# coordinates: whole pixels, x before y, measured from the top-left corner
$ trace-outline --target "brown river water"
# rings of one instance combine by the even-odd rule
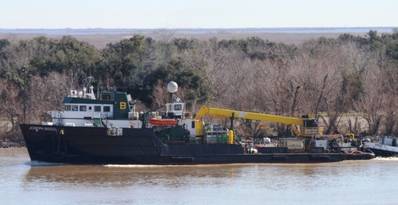
[[[232,205],[261,204],[392,204],[398,204],[398,158],[375,159],[366,161],[347,161],[335,163],[311,164],[255,164],[179,166],[109,165],[83,166],[31,163],[25,149],[0,149],[0,205],[33,204],[41,205],[52,204],[68,205],[133,204],[168,204],[172,205],[187,204],[225,204]]]

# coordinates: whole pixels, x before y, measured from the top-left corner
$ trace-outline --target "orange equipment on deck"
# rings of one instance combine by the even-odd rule
[[[152,118],[148,121],[154,126],[175,126],[177,123],[178,122],[174,119],[162,119]]]

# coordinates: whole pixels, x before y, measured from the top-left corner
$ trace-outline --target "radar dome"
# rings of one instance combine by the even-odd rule
[[[176,93],[178,90],[178,84],[176,82],[172,81],[170,81],[167,85],[167,91],[170,93]]]

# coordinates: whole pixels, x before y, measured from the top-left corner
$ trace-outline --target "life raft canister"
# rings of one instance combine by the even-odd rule
[[[175,126],[177,123],[178,122],[174,119],[162,119],[152,118],[148,121],[154,126]]]

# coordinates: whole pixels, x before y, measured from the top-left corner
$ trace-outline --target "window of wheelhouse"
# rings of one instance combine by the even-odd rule
[[[182,105],[180,104],[175,104],[174,106],[174,110],[177,111],[181,111],[182,109]]]
[[[97,112],[101,112],[101,106],[94,106],[94,111]]]
[[[71,108],[72,111],[78,111],[78,107],[79,109],[78,105],[72,105]]]
[[[80,105],[79,110],[84,112],[87,111],[87,106],[85,105]]]
[[[110,106],[104,106],[103,109],[104,112],[110,112]]]
[[[71,105],[65,105],[64,108],[65,111],[71,111]]]

